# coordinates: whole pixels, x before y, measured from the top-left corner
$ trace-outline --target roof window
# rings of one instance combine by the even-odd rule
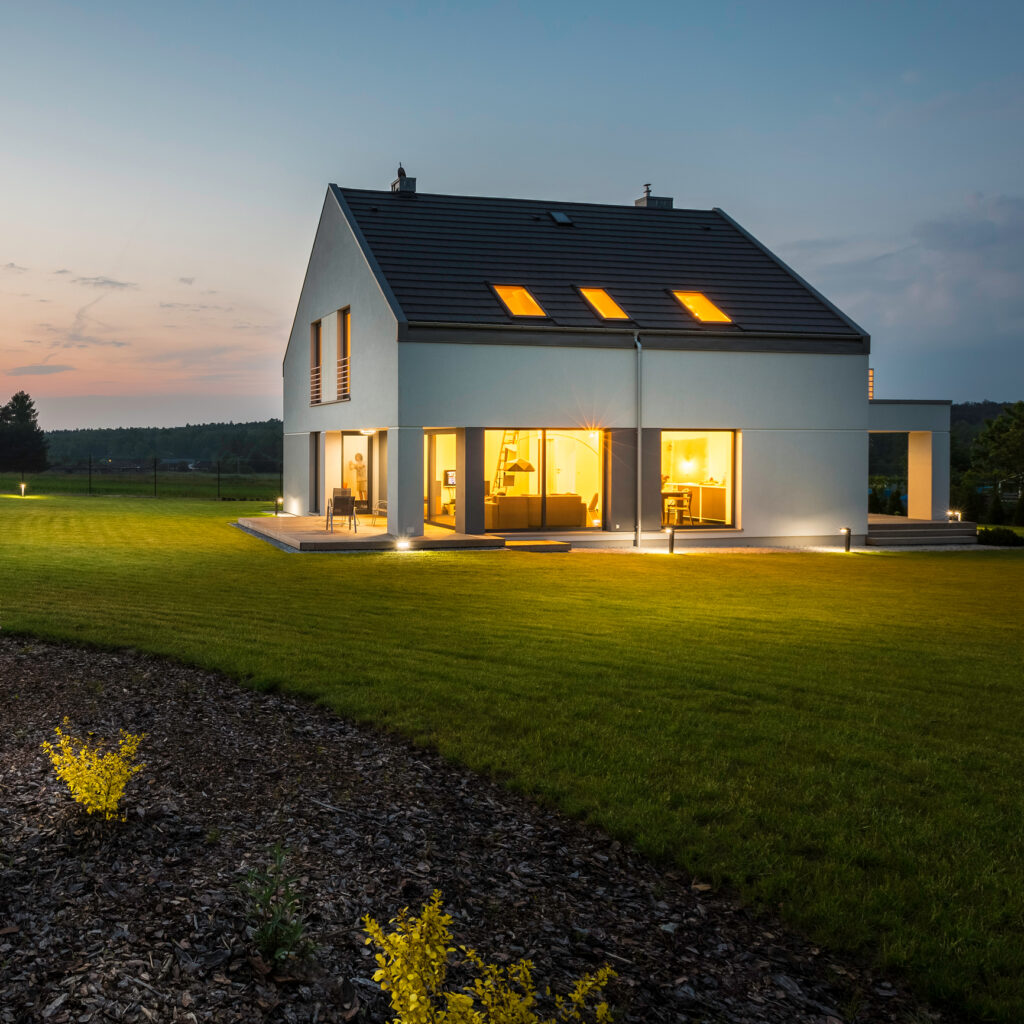
[[[573,221],[569,215],[561,211],[549,211],[549,215],[555,223],[561,226],[573,226]]]
[[[629,316],[610,295],[607,291],[601,288],[579,288],[580,293],[602,319],[611,320],[629,320]]]
[[[700,292],[681,291],[673,290],[672,294],[694,317],[702,322],[721,323],[731,323],[732,319]]]
[[[546,313],[525,286],[513,285],[492,285],[494,290],[511,315],[515,316],[536,317],[546,317]]]

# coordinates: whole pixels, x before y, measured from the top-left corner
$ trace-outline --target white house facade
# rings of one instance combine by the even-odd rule
[[[670,526],[683,545],[831,544],[844,526],[860,541],[867,532],[868,434],[873,430],[909,433],[911,517],[944,520],[949,489],[949,402],[873,402],[868,395],[869,336],[721,211],[675,210],[670,200],[648,195],[631,207],[417,194],[415,180],[401,175],[389,191],[328,188],[284,361],[284,509],[294,515],[322,514],[335,487],[349,487],[363,510],[386,507],[388,532],[396,538],[419,536],[427,523],[465,534],[562,534],[627,543]]]

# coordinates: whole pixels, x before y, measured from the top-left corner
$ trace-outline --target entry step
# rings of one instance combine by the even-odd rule
[[[505,540],[505,547],[509,550],[547,553],[562,552],[567,552],[571,550],[571,544],[565,541],[545,540]]]

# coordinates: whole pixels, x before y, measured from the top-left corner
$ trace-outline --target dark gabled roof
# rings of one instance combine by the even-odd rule
[[[520,284],[530,289],[550,318],[530,323],[554,327],[623,329],[624,323],[600,320],[578,293],[577,287],[604,287],[631,317],[630,328],[721,334],[750,332],[850,339],[863,337],[860,329],[719,210],[708,211],[389,192],[331,187],[341,206],[355,223],[407,322],[478,325],[512,323],[490,284]],[[688,315],[669,293],[670,288],[702,292],[732,318],[733,324],[703,324]],[[572,226],[556,223],[552,210],[568,214]]]

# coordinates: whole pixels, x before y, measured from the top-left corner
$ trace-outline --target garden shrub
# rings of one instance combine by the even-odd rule
[[[1024,538],[1012,530],[1006,527],[999,526],[991,528],[979,528],[978,533],[978,543],[997,546],[1024,546]]]
[[[1012,524],[1016,526],[1024,526],[1024,488],[1022,488],[1019,494],[1012,519]]]
[[[485,962],[475,950],[459,947],[466,960],[480,975],[463,991],[445,991],[449,955],[456,952],[449,928],[453,918],[443,912],[441,891],[435,891],[419,917],[410,917],[406,907],[391,922],[397,929],[388,935],[369,914],[363,918],[367,946],[373,943],[382,951],[375,958],[379,967],[373,977],[390,996],[393,1010],[398,1014],[392,1024],[556,1024],[560,1022],[582,1022],[589,1010],[598,1024],[612,1021],[608,1003],[600,998],[601,990],[616,973],[607,965],[579,979],[568,996],[554,995],[555,1017],[541,1019],[535,1011],[538,995],[532,976],[533,962],[522,959],[504,968]],[[591,1009],[588,1000],[599,1000]]]
[[[76,738],[57,726],[55,730],[58,742],[56,747],[45,741],[41,745],[49,756],[58,778],[67,784],[74,800],[84,806],[89,814],[102,813],[106,821],[119,817],[118,808],[128,780],[144,768],[145,764],[132,764],[145,734],[133,735],[121,729],[118,749],[105,752],[103,740],[93,744]],[[65,717],[62,724],[67,727],[70,721]]]
[[[279,843],[270,850],[271,861],[267,869],[252,869],[240,887],[246,899],[246,912],[250,922],[250,936],[262,956],[273,966],[303,956],[312,949],[307,937],[300,895],[295,883],[297,879],[285,872],[286,851]]]

